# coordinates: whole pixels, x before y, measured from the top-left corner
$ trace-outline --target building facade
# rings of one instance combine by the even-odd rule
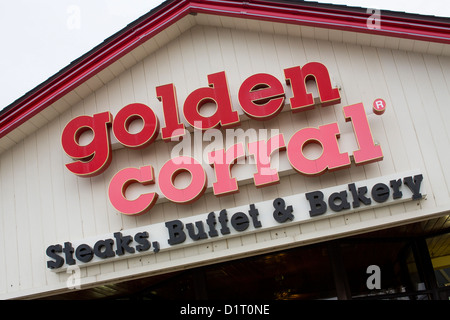
[[[441,18],[293,1],[167,1],[123,29],[0,112],[0,186],[3,245],[0,260],[0,297],[4,299],[189,298],[333,299],[393,298],[398,299],[448,299],[450,255],[449,236],[450,130],[446,123],[450,93],[450,20]]]

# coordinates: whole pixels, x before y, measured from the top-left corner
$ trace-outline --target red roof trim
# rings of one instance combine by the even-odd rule
[[[191,12],[203,13],[311,26],[405,38],[450,44],[450,23],[442,19],[438,21],[424,16],[403,14],[399,15],[381,14],[381,29],[367,29],[367,20],[370,14],[341,6],[329,5],[314,5],[306,3],[295,3],[283,1],[254,1],[190,0],[180,0],[178,1],[168,1],[131,25],[127,27],[81,58],[3,110],[0,114],[0,138],[4,136],[75,88],[82,83],[161,31]]]

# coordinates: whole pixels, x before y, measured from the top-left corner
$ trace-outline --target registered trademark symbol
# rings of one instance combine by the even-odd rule
[[[378,115],[380,115],[384,113],[386,108],[386,103],[383,99],[379,98],[375,100],[374,99],[373,106],[373,112]]]

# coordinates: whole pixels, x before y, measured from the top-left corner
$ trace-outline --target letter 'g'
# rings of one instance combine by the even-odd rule
[[[108,167],[111,161],[111,149],[110,138],[108,128],[112,121],[112,116],[109,111],[89,116],[80,116],[70,121],[66,126],[63,131],[61,139],[62,146],[67,155],[76,161],[65,165],[69,171],[79,176],[86,177],[90,177],[98,175],[105,171]],[[89,130],[93,132],[93,139],[88,145],[80,145],[79,139],[82,133]]]

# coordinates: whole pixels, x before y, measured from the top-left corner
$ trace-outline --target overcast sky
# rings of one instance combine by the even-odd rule
[[[8,105],[53,75],[79,57],[128,24],[163,2],[162,0],[20,0],[9,1],[2,0],[0,4],[0,30],[1,34],[0,67],[0,109]],[[329,0],[324,2],[371,8],[450,17],[450,2],[446,0],[430,0],[426,1],[406,0]]]

